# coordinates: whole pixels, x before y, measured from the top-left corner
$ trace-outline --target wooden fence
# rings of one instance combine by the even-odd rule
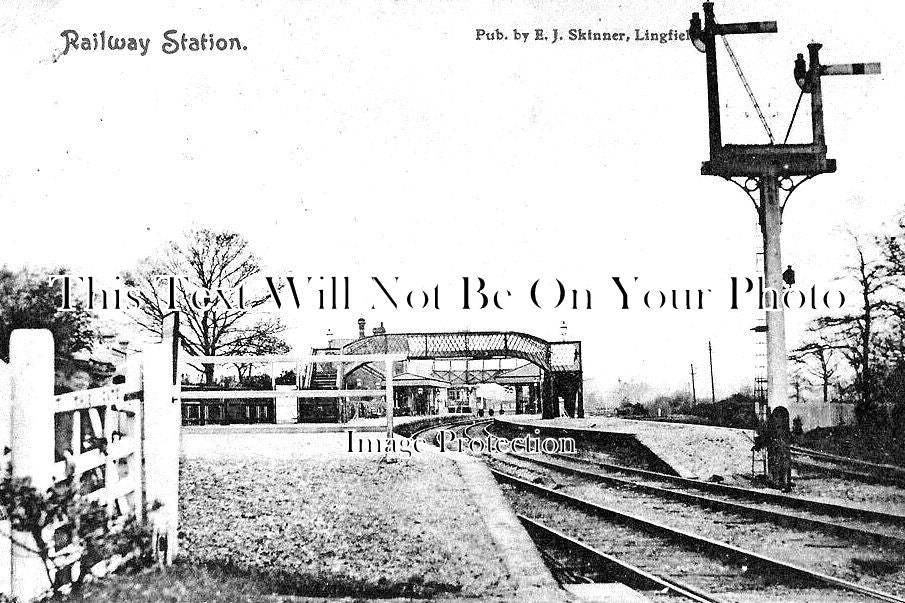
[[[791,422],[797,417],[801,419],[803,431],[808,431],[820,427],[833,427],[845,424],[851,425],[855,423],[854,404],[844,403],[804,402],[798,403],[790,401],[787,405]]]
[[[14,478],[28,477],[41,492],[64,480],[76,479],[86,500],[95,500],[106,508],[109,527],[133,517],[153,530],[152,544],[159,559],[168,564],[176,553],[178,509],[178,465],[180,426],[178,391],[173,382],[174,350],[171,341],[150,346],[141,354],[129,358],[126,384],[54,395],[54,343],[49,330],[15,330],[10,339],[10,364],[0,363],[0,446]],[[127,559],[120,556],[81,567],[81,547],[77,537],[59,538],[60,532],[74,534],[74,527],[60,524],[48,526],[42,540],[50,544],[49,556],[54,562],[46,566],[31,534],[12,531],[7,521],[0,526],[0,592],[26,602],[47,593],[54,585],[73,581],[86,571],[99,576],[112,570]]]
[[[268,363],[274,366],[278,364],[291,364],[296,366],[297,375],[299,366],[314,363],[339,365],[336,378],[337,388],[331,390],[291,388],[264,390],[209,390],[187,391],[180,395],[201,405],[208,400],[213,400],[222,405],[226,400],[237,399],[246,401],[288,398],[296,399],[309,398],[332,398],[346,400],[364,398],[383,397],[386,402],[386,430],[387,438],[393,438],[393,408],[394,404],[393,363],[407,358],[404,354],[388,354],[328,355],[324,354],[310,355],[272,355],[194,356],[186,357],[180,372],[187,371],[189,366],[208,364],[257,364]],[[346,365],[350,364],[377,363],[384,363],[385,373],[385,383],[383,389],[341,389],[342,379]],[[271,373],[276,374],[273,367]]]

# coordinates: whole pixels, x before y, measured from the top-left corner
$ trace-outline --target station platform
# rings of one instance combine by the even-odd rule
[[[345,423],[332,422],[328,423],[272,423],[186,426],[182,427],[182,434],[202,434],[211,433],[240,434],[244,433],[251,434],[275,433],[279,434],[304,433],[320,433],[343,432],[349,429],[364,432],[375,432],[386,431],[386,418],[358,418]],[[394,427],[423,420],[424,416],[400,416],[393,419]],[[458,415],[450,414],[437,416],[459,417],[466,418],[471,415]]]
[[[676,472],[679,476],[706,480],[716,476],[725,479],[731,479],[735,476],[751,474],[753,432],[749,430],[700,425],[635,420],[612,417],[588,417],[580,419],[561,417],[554,419],[541,419],[537,416],[523,415],[508,415],[496,421],[521,425],[529,425],[539,428],[552,428],[622,435],[632,437]]]

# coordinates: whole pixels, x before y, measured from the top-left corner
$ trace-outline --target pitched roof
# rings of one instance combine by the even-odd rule
[[[413,373],[402,373],[393,377],[393,382],[394,386],[434,387],[441,388],[446,388],[450,386],[450,382],[435,377],[412,374]]]
[[[497,376],[494,380],[495,383],[504,384],[512,384],[529,383],[537,381],[540,377],[540,368],[530,362],[520,366],[505,372]]]

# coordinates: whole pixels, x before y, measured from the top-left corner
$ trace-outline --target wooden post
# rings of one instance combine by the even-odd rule
[[[386,393],[386,402],[387,432],[386,436],[390,440],[393,436],[394,395],[392,382],[393,380],[393,362],[390,358],[385,361],[386,375],[385,383]]]
[[[21,329],[13,331],[10,339],[12,468],[14,477],[31,479],[32,485],[40,491],[45,491],[52,485],[54,457],[54,343],[50,331],[41,329]],[[12,550],[12,596],[22,601],[28,601],[42,594],[51,588],[45,565],[40,556],[20,546],[14,546]],[[37,545],[29,533],[14,532],[14,539],[34,549]]]
[[[134,496],[134,511],[140,522],[145,523],[147,519],[144,498],[146,483],[143,461],[145,454],[143,409],[144,411],[144,404],[143,364],[144,358],[143,354],[130,354],[126,360],[126,380],[124,392],[127,396],[131,394],[137,394],[141,396],[136,405],[138,413],[129,421],[128,436],[137,439],[136,452],[128,459],[129,475],[134,477],[137,485]]]
[[[144,476],[145,490],[143,498],[148,509],[147,516],[154,530],[154,549],[158,559],[165,564],[172,563],[177,551],[179,459],[181,418],[179,393],[174,384],[173,361],[173,347],[167,342],[148,346],[145,351],[144,379],[144,397],[142,413],[144,428]]]
[[[0,448],[3,452],[3,459],[4,463],[10,459],[9,454],[11,450],[11,412],[12,408],[10,374],[10,370],[7,364],[0,360]],[[7,538],[0,535],[0,593],[11,593],[12,587],[12,542]],[[0,530],[4,534],[10,534],[10,525],[8,521],[1,521]]]

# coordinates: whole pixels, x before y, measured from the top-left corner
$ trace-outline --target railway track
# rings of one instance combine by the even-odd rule
[[[813,449],[797,446],[791,446],[792,452],[805,456],[819,458],[853,466],[884,471],[887,471],[898,476],[905,477],[905,467],[889,464],[872,462],[845,456],[836,455]]]
[[[866,508],[829,502],[760,489],[743,487],[713,482],[709,482],[596,460],[590,463],[602,468],[620,473],[650,478],[704,491],[727,495],[739,499],[777,505],[782,507],[802,509],[829,516],[883,523],[905,527],[905,516]]]
[[[791,450],[793,457],[793,466],[800,471],[812,473],[822,473],[837,477],[869,483],[905,486],[905,468],[889,464],[875,463],[858,459],[836,455],[792,445]]]
[[[462,420],[454,422],[440,424],[421,428],[413,432],[409,437],[414,438],[422,437],[431,432],[435,431],[438,433],[431,437],[425,438],[426,440],[436,442],[439,435],[439,431],[446,429],[457,429],[463,427],[472,427],[476,425],[475,419],[471,418],[463,418]],[[488,423],[490,421],[484,421]]]
[[[901,601],[905,591],[901,573],[888,581],[851,570],[851,566],[874,563],[893,569],[903,567],[905,542],[905,516],[732,485],[701,481],[567,455],[509,455],[508,459],[537,466],[540,471],[534,474],[534,482],[552,483],[552,491],[578,498],[590,493],[591,502],[621,513],[630,512],[667,528],[708,538],[717,544],[769,559],[774,572],[790,572],[801,580],[809,572],[816,583],[872,599]],[[830,600],[825,592],[796,595],[795,600],[810,601]],[[719,589],[705,580],[698,593],[710,596]],[[607,550],[621,560],[633,561],[634,552]],[[762,545],[771,541],[788,541],[790,550]],[[617,497],[599,495],[601,482],[607,491],[622,491]],[[503,472],[497,465],[496,472],[511,475],[520,468],[510,466]],[[562,531],[568,529],[554,516],[550,522]],[[752,589],[757,592],[770,591],[770,587],[762,584]],[[746,565],[763,567],[763,562],[748,561]],[[643,554],[636,565],[645,570]],[[820,551],[812,562],[810,550]],[[778,600],[787,601],[786,593],[778,595]],[[837,600],[841,595],[836,591],[831,600]],[[664,556],[653,553],[654,560]],[[667,544],[658,550],[669,550]]]
[[[872,586],[847,580],[710,538],[604,504],[536,483],[497,469],[491,469],[498,480],[509,486],[510,499],[517,512],[538,526],[529,527],[529,531],[542,532],[541,540],[557,540],[560,545],[582,552],[577,556],[587,560],[590,550],[598,552],[597,561],[610,566],[610,571],[629,579],[637,585],[654,584],[686,599],[701,601],[743,601],[756,594],[760,600],[772,593],[781,601],[809,601],[852,600],[841,593],[829,594],[827,588],[845,592],[859,597],[896,603],[905,603],[905,599]],[[675,552],[678,547],[682,553],[667,557],[662,553],[667,550]],[[613,569],[613,563],[618,564],[618,571]]]
[[[534,541],[542,544],[542,555],[558,579],[562,583],[592,583],[602,578],[607,581],[616,580],[640,591],[659,591],[664,595],[672,593],[675,597],[704,603],[722,603],[724,600],[705,592],[677,579],[655,574],[599,550],[548,525],[520,514],[517,516]]]
[[[609,454],[602,455],[609,460],[601,460],[601,455],[596,451],[588,455],[593,462],[597,467],[622,474],[653,479],[662,483],[669,482],[680,486],[727,496],[736,499],[789,508],[801,509],[807,513],[830,518],[841,518],[852,519],[869,527],[873,524],[887,524],[905,527],[905,515],[885,512],[843,502],[833,502],[821,499],[828,487],[844,490],[849,479],[843,474],[838,472],[833,476],[829,467],[819,474],[819,467],[810,475],[799,475],[798,484],[813,483],[811,478],[826,479],[839,479],[838,483],[827,482],[825,486],[809,497],[780,493],[757,488],[749,488],[682,477],[648,469],[624,465],[626,461],[612,462]],[[878,465],[844,457],[835,457],[870,466],[884,467],[893,470],[898,468],[891,465]],[[856,479],[860,482],[873,482],[872,487],[883,488],[883,481],[878,479]],[[822,456],[834,457],[835,456],[805,449],[799,449]],[[559,457],[569,460],[580,458],[575,456]],[[902,494],[895,491],[893,495]],[[878,490],[878,494],[884,494]]]
[[[650,471],[577,458],[572,455],[551,454],[544,457],[521,455],[511,455],[516,458],[602,482],[715,509],[734,512],[785,525],[813,529],[866,542],[875,542],[905,548],[905,516],[863,508],[837,504],[756,489],[702,481]],[[616,474],[632,475],[635,479],[627,479]],[[751,502],[761,503],[755,506]]]
[[[855,563],[902,566],[905,550],[905,516],[742,487],[701,481],[567,455],[509,455],[486,457],[497,479],[509,488],[510,501],[556,577],[562,582],[620,581],[643,591],[654,600],[733,601],[739,600],[816,601],[878,600],[905,603],[905,581],[889,581],[848,571]],[[468,420],[421,430],[418,435],[450,428],[460,437],[475,438],[490,436],[491,420]],[[772,541],[788,541],[795,554],[763,545]],[[850,562],[845,571],[835,571],[834,558]],[[807,553],[811,550],[816,551],[813,564]]]

